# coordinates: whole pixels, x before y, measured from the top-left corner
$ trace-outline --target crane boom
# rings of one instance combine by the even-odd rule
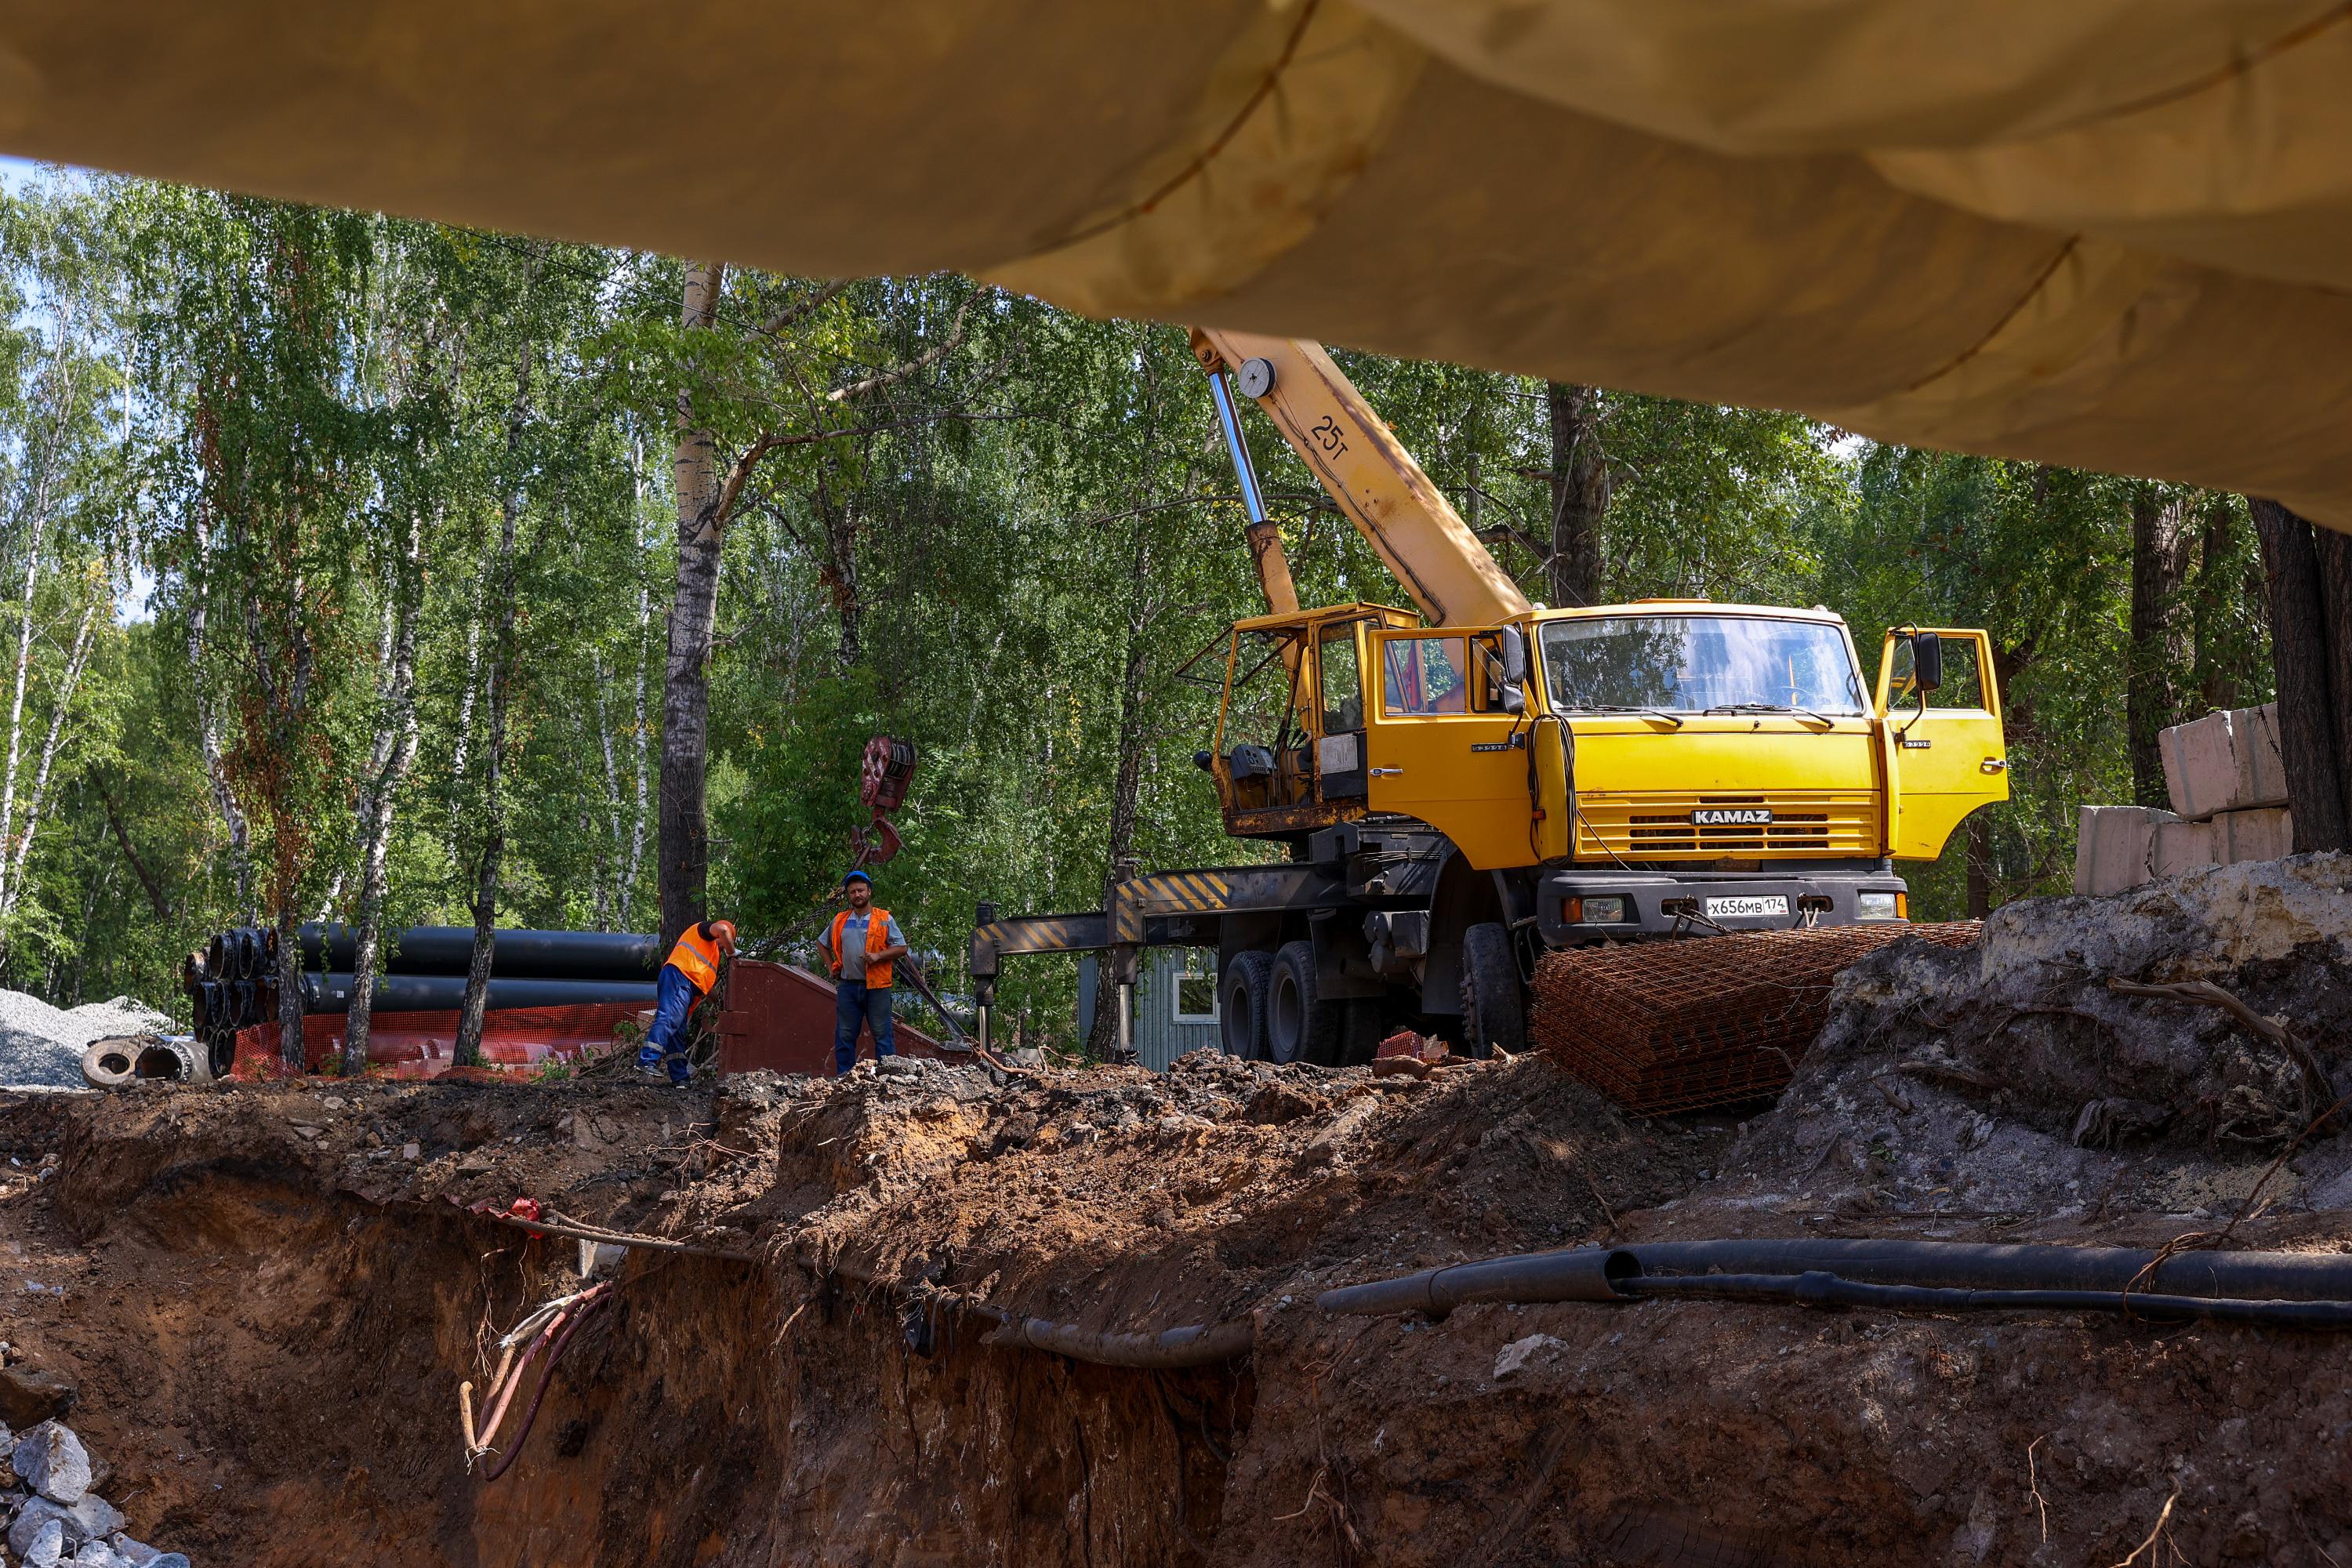
[[[1393,434],[1319,344],[1313,342],[1197,327],[1191,333],[1195,356],[1213,375],[1231,369],[1244,394],[1255,400],[1399,580],[1424,617],[1433,625],[1492,625],[1530,613],[1532,606]]]

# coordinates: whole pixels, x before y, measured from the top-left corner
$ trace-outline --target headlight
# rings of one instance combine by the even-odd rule
[[[1897,894],[1890,891],[1863,891],[1857,895],[1857,915],[1860,920],[1893,920],[1898,918]]]
[[[1580,900],[1582,921],[1590,923],[1622,923],[1628,920],[1627,900],[1622,897],[1587,898]]]

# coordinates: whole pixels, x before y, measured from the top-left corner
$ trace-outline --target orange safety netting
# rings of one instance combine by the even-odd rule
[[[551,1062],[574,1064],[612,1048],[618,1026],[646,1011],[635,1004],[609,1003],[493,1010],[485,1015],[480,1067],[496,1071],[531,1070]],[[456,1068],[454,1053],[459,1014],[448,1010],[379,1013],[371,1021],[366,1070],[370,1075],[406,1079],[436,1079]],[[278,1050],[279,1027],[272,1022],[237,1031],[230,1075],[240,1079],[284,1076]],[[344,1051],[346,1017],[339,1014],[312,1014],[303,1019],[303,1043],[307,1070],[315,1071]]]
[[[1534,1038],[1566,1069],[1633,1111],[1654,1113],[1759,1099],[1782,1088],[1826,1021],[1830,989],[1838,973],[1865,954],[1903,937],[1918,937],[1950,948],[1974,945],[1981,921],[1852,925],[1824,929],[1752,932],[1560,952],[1546,955],[1538,965],[1532,1021]]]

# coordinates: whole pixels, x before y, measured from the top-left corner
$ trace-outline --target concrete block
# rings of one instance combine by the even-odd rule
[[[2285,805],[2288,799],[2277,736],[2275,705],[2221,711],[2159,731],[2159,750],[2172,808],[2180,816],[2199,820],[2220,813]]]
[[[2156,824],[2152,831],[2149,867],[2156,878],[2168,878],[2222,863],[2217,846],[2219,837],[2211,821],[2175,820]]]
[[[2289,798],[2279,742],[2276,704],[2232,710],[2232,742],[2237,772],[2236,797],[2231,810],[2287,805]]]
[[[2281,859],[2293,852],[2292,813],[2284,805],[2227,812],[2216,816],[2211,823],[2216,837],[2215,849],[2221,864]]]
[[[2158,742],[2168,796],[2174,811],[2181,817],[2197,819],[2234,805],[2238,770],[2232,739],[2232,715],[2226,710],[2159,731]]]
[[[2075,893],[2101,896],[2120,892],[2151,880],[2151,840],[2158,825],[2178,821],[2173,814],[2153,808],[2113,805],[2084,805],[2080,808],[2074,881]]]

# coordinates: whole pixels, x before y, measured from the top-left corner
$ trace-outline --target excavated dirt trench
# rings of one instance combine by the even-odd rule
[[[13,1100],[1,1111],[0,1338],[80,1388],[73,1415],[141,1536],[179,1543],[202,1563],[1208,1563],[1590,1564],[2095,1563],[2165,1562],[2352,1564],[2352,1347],[2335,1338],[2060,1315],[1918,1316],[1706,1303],[1465,1309],[1444,1321],[1327,1317],[1316,1290],[1445,1261],[1590,1240],[1812,1235],[2158,1243],[2227,1226],[2285,1146],[2242,1129],[2288,1120],[2296,1078],[2208,1012],[2147,1006],[2108,1017],[2098,1054],[2065,1048],[2105,1003],[2075,994],[2019,1021],[2011,995],[2049,995],[2035,963],[2166,979],[2166,910],[2140,907],[2141,948],[2115,951],[2116,916],[2065,900],[1994,926],[1982,957],[1894,949],[1849,973],[1837,1016],[1778,1110],[1752,1117],[1631,1122],[1538,1059],[1453,1070],[1428,1083],[1194,1058],[1166,1077],[1114,1070],[1005,1083],[965,1068],[834,1082],[752,1079],[685,1095],[625,1086],[305,1085]],[[605,1310],[570,1345],[522,1456],[495,1482],[467,1469],[457,1426],[457,1384],[485,1378],[488,1342],[576,1279],[577,1251],[467,1212],[526,1195],[572,1216],[752,1257],[633,1253]],[[2219,889],[2268,922],[2203,971],[2303,1021],[2326,1071],[2347,1079],[2342,933],[2312,929],[2296,889]],[[1253,1321],[1255,1349],[1228,1363],[1176,1371],[1126,1371],[992,1343],[969,1317],[907,1318],[908,1287],[929,1284],[1085,1329]],[[2352,1141],[2327,1130],[2294,1151],[2226,1244],[2352,1250]],[[2123,1089],[2142,1108],[2086,1140],[2079,1108]],[[2055,923],[2078,918],[2110,943],[2052,940]]]

